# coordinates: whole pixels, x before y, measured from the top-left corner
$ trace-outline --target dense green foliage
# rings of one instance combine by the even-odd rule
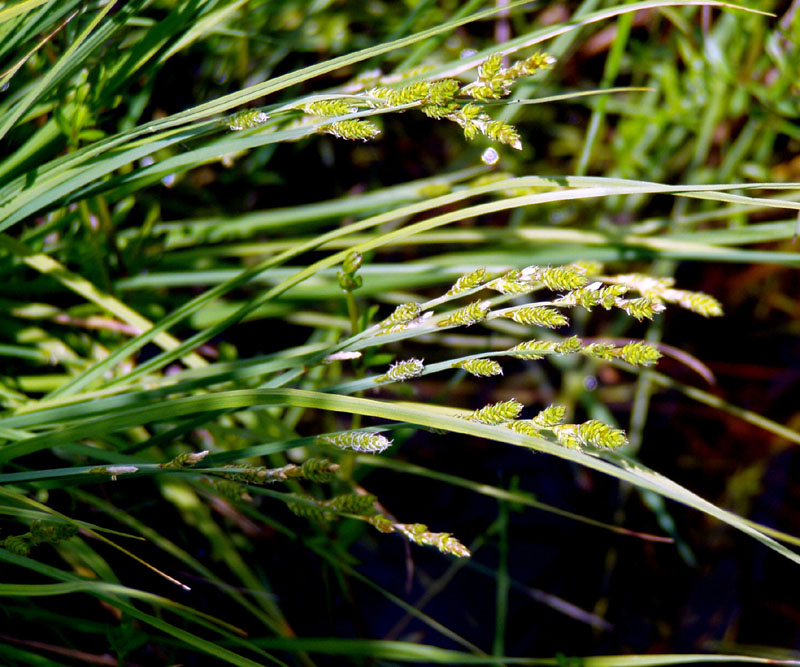
[[[586,666],[626,665],[630,658],[561,637],[540,646],[512,627],[509,596],[520,585],[514,565],[513,515],[536,508],[580,531],[660,550],[688,568],[696,559],[675,513],[682,506],[738,531],[782,563],[797,568],[799,538],[746,518],[752,488],[710,503],[711,488],[653,471],[670,447],[649,424],[652,405],[670,388],[714,424],[745,424],[777,450],[800,435],[779,422],[797,413],[767,415],[722,399],[708,386],[712,371],[693,354],[760,324],[736,296],[734,271],[770,270],[783,312],[798,313],[788,288],[800,263],[792,243],[799,225],[800,22],[795,3],[759,2],[757,10],[712,1],[555,4],[435,1],[171,0],[0,2],[0,248],[2,252],[0,415],[0,596],[4,597],[2,664],[208,664],[331,664],[354,663],[567,664],[563,655],[583,654]],[[563,486],[597,484],[606,500],[577,508],[544,503],[535,484],[559,469]],[[448,597],[440,616],[424,609],[462,568],[488,569],[493,589]],[[765,647],[755,657],[689,654],[668,638],[637,665],[784,657]],[[548,609],[596,629],[608,626],[598,599],[593,614],[543,593]],[[567,573],[587,564],[571,537],[547,534]],[[768,455],[763,453],[731,489],[757,485]],[[619,552],[613,541],[598,546],[606,556],[606,582]],[[749,338],[737,348],[738,359],[758,359],[759,347]],[[411,618],[425,634],[422,643],[402,631]],[[490,569],[470,555],[491,550]]]

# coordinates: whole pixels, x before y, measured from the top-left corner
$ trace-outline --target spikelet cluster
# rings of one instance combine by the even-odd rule
[[[300,467],[298,477],[302,477],[310,481],[315,482],[326,483],[332,480],[336,475],[340,466],[323,457],[313,457],[306,460]]]
[[[36,520],[31,524],[30,535],[30,541],[32,545],[47,543],[56,544],[74,537],[78,532],[78,527],[72,524],[41,520]]]
[[[540,430],[532,420],[514,420],[507,423],[506,427],[518,433],[525,435],[537,437],[540,435]]]
[[[469,551],[459,540],[449,533],[437,533],[429,531],[426,524],[416,523],[414,524],[394,524],[394,528],[414,543],[426,546],[433,546],[443,553],[451,554],[460,557],[468,557],[471,555]]]
[[[568,324],[569,320],[565,315],[555,309],[541,306],[522,306],[496,313],[502,317],[509,318],[520,324],[541,326],[548,328],[557,328]]]
[[[462,275],[451,288],[447,291],[446,296],[452,296],[474,288],[480,286],[486,280],[486,272],[485,268],[479,268],[469,273]]]
[[[663,301],[670,303],[675,303],[687,309],[706,317],[722,316],[723,312],[720,302],[713,297],[702,292],[696,292],[674,288],[674,279],[670,277],[662,278],[656,278],[643,274],[634,273],[618,275],[608,280],[624,285],[639,292],[644,297],[658,302]]]
[[[566,407],[559,405],[551,405],[541,411],[534,417],[533,422],[537,425],[544,428],[550,428],[562,422],[566,413]]]
[[[665,301],[677,303],[684,308],[701,315],[705,317],[714,317],[723,315],[723,311],[721,303],[713,297],[705,293],[674,289],[670,289],[665,291],[662,297]]]
[[[379,453],[387,449],[393,442],[381,434],[364,431],[348,431],[342,433],[331,435],[319,436],[317,440],[319,444],[331,445],[341,449],[345,449],[367,453]]]
[[[279,481],[285,481],[291,478],[298,478],[316,482],[328,482],[334,478],[339,469],[339,465],[332,463],[329,459],[322,457],[313,457],[308,459],[301,465],[290,464],[277,468],[270,468],[241,464],[226,466],[224,468],[232,468],[231,472],[222,473],[224,478],[231,481],[250,484],[267,484]]]
[[[420,321],[421,315],[421,306],[416,303],[410,302],[399,305],[388,318],[379,323],[380,330],[377,335],[385,335],[401,331]]]
[[[232,502],[252,502],[253,499],[242,484],[236,481],[225,479],[214,479],[210,481],[218,495]]]
[[[28,556],[30,552],[31,546],[25,535],[15,535],[13,536],[7,536],[2,543],[3,547],[15,555],[24,556]]]
[[[604,286],[599,282],[594,282],[587,286],[572,290],[558,299],[555,303],[562,306],[581,306],[589,310],[594,307],[599,305],[608,310],[615,306],[619,297],[623,296],[628,290],[628,286],[617,284]]]
[[[320,522],[325,521],[331,518],[330,513],[325,511],[320,505],[320,503],[310,496],[305,494],[290,494],[291,500],[287,502],[287,508],[296,515],[310,520]]]
[[[357,111],[357,107],[353,106],[351,102],[346,99],[338,99],[320,100],[302,105],[302,110],[307,114],[317,116],[337,116],[346,115]]]
[[[491,425],[501,424],[517,418],[521,412],[524,406],[513,398],[512,400],[487,405],[475,411],[468,416],[467,419]]]
[[[624,431],[612,427],[600,420],[593,419],[581,424],[557,424],[552,427],[553,432],[560,443],[566,447],[575,448],[582,446],[588,446],[600,448],[616,448],[627,444],[627,438]]]
[[[455,311],[448,317],[442,320],[438,323],[438,327],[455,326],[459,325],[464,326],[470,326],[481,321],[486,318],[490,305],[488,301],[476,301],[468,305]]]
[[[365,93],[368,102],[372,107],[398,106],[416,103],[423,105],[422,110],[430,116],[430,107],[450,107],[453,99],[459,91],[460,85],[455,79],[443,79],[430,82],[422,81],[410,83],[400,88],[376,87],[369,90]]]
[[[469,103],[446,116],[450,120],[457,123],[464,130],[464,135],[467,140],[473,140],[481,134],[494,141],[508,145],[517,150],[522,150],[522,144],[519,134],[513,126],[500,121],[493,120],[475,104]]]
[[[665,306],[661,301],[645,297],[633,299],[618,299],[615,304],[629,315],[640,321],[646,319],[652,320],[655,314],[665,311]]]
[[[379,383],[391,381],[400,382],[416,377],[422,374],[424,367],[423,360],[413,358],[408,360],[397,362],[391,365],[388,371],[384,374],[375,378],[375,382]]]
[[[584,270],[580,266],[572,265],[565,266],[547,267],[531,266],[523,269],[523,274],[530,280],[534,280],[542,284],[549,289],[554,290],[573,290],[583,287],[589,282]]]
[[[372,121],[352,119],[335,122],[325,126],[323,131],[342,139],[367,141],[374,138],[380,134],[380,129]]]
[[[180,454],[168,462],[159,465],[159,467],[167,469],[179,469],[195,465],[204,459],[209,454],[209,450],[205,450],[198,452],[189,452]]]
[[[342,513],[346,513],[364,516],[374,515],[376,511],[375,506],[377,498],[373,495],[369,494],[350,493],[337,496],[320,504],[329,509]]]
[[[502,276],[491,281],[484,285],[488,288],[504,294],[523,294],[532,292],[535,288],[535,286],[522,271],[514,269],[510,271]]]
[[[495,100],[508,95],[514,82],[521,77],[531,75],[543,69],[550,67],[555,63],[555,59],[546,54],[538,53],[527,59],[518,61],[508,68],[502,68],[502,54],[495,54],[486,59],[478,69],[478,77],[476,81],[462,89],[463,93],[481,101]]]
[[[336,514],[349,514],[361,516],[370,516],[376,513],[375,505],[377,498],[370,494],[349,493],[336,496],[328,500],[320,501],[306,494],[291,494],[287,506],[290,511],[297,515],[313,521],[330,521],[336,519]]]
[[[583,349],[583,353],[588,356],[595,358],[606,360],[614,360],[617,356],[617,348],[613,344],[607,343],[592,343],[587,345]]]
[[[230,119],[227,124],[229,129],[233,131],[240,131],[255,128],[269,120],[269,116],[263,112],[258,110],[247,110],[237,114]]]
[[[500,364],[494,360],[477,358],[456,362],[453,365],[454,368],[460,368],[477,377],[489,377],[504,374]]]
[[[557,343],[551,341],[537,340],[533,340],[525,341],[509,349],[508,352],[516,356],[522,357],[527,359],[534,360],[542,359],[544,355],[557,352]]]

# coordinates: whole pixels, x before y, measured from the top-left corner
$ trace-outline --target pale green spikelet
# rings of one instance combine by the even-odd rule
[[[699,314],[705,317],[714,317],[723,315],[723,311],[721,303],[713,297],[705,293],[682,290],[669,290],[665,297],[667,301],[672,301],[670,293],[677,293],[675,301],[683,307],[691,311]]]
[[[427,526],[419,523],[413,524],[396,523],[386,516],[381,514],[375,514],[366,518],[369,523],[382,533],[398,532],[414,543],[427,546],[433,546],[443,553],[447,553],[461,557],[467,557],[471,555],[468,549],[449,533],[436,533],[429,531]]]
[[[427,525],[417,523],[415,524],[394,524],[394,529],[403,534],[411,541],[421,545],[436,547],[440,552],[454,555],[460,557],[468,557],[471,555],[468,549],[449,533],[439,533],[429,532]]]
[[[348,431],[339,434],[320,436],[317,439],[318,443],[335,446],[341,449],[348,449],[360,452],[371,453],[379,453],[390,447],[393,442],[381,434],[365,431]]]
[[[267,484],[279,481],[284,481],[291,476],[297,476],[296,472],[298,468],[295,464],[291,464],[278,468],[268,468],[264,466],[255,466],[248,464],[232,464],[223,466],[232,470],[223,474],[224,478],[231,481],[249,484]]]
[[[619,358],[634,366],[653,366],[662,356],[658,349],[654,346],[640,341],[636,341],[627,344],[618,349],[618,354]]]
[[[579,449],[582,443],[577,434],[577,425],[573,424],[559,424],[552,427],[552,429],[559,443],[564,446],[571,449]]]
[[[331,481],[336,475],[340,467],[338,464],[332,463],[329,459],[322,457],[313,457],[306,460],[300,468],[301,476],[310,481],[324,483]]]
[[[556,63],[556,59],[552,56],[546,53],[538,52],[528,58],[523,60],[516,61],[509,69],[515,74],[515,78],[532,75],[544,69],[548,69]]]
[[[425,100],[427,98],[431,83],[423,81],[418,81],[407,85],[395,91],[392,102],[393,105],[404,105]]]
[[[364,516],[372,515],[376,513],[375,503],[377,499],[374,495],[369,494],[349,493],[337,496],[322,503],[326,507],[334,511]]]
[[[515,127],[500,121],[489,121],[482,129],[482,133],[490,139],[508,145],[517,150],[522,150],[522,144],[520,136]]]
[[[368,518],[368,522],[376,528],[380,533],[391,533],[395,530],[393,521],[386,516],[379,513]]]
[[[460,88],[459,82],[453,79],[444,79],[430,82],[427,94],[427,102],[432,105],[446,105],[456,96]]]
[[[320,503],[308,495],[294,494],[290,494],[290,497],[296,499],[295,501],[290,501],[286,503],[289,510],[296,515],[306,518],[310,520],[320,522],[330,519],[330,514],[320,507]]]
[[[323,131],[342,139],[367,141],[374,138],[380,134],[380,129],[372,121],[351,119],[332,123],[324,127]]]
[[[470,326],[483,320],[486,318],[490,305],[488,301],[476,301],[456,311],[449,316],[438,323],[438,327],[455,326],[453,325]]]
[[[558,344],[552,341],[534,340],[536,339],[523,342],[508,350],[509,353],[531,360],[542,359],[544,354],[558,352]]]
[[[488,80],[494,79],[502,70],[502,54],[491,54],[478,68],[478,73],[479,79]]]
[[[421,313],[421,308],[418,303],[408,302],[397,306],[390,316],[383,320],[379,326],[384,328],[398,324],[403,324],[415,320]]]
[[[214,489],[218,495],[232,502],[252,502],[253,498],[249,494],[243,485],[235,481],[220,479],[215,479],[211,481]]]
[[[31,524],[30,537],[30,541],[32,545],[47,543],[56,544],[74,537],[78,532],[78,526],[67,523],[62,523],[50,521],[36,520]]]
[[[460,368],[475,376],[482,377],[488,377],[498,375],[502,375],[503,371],[501,365],[496,361],[488,359],[470,359],[454,363],[452,367]]]
[[[487,283],[485,287],[499,292],[503,294],[524,294],[533,291],[535,287],[530,281],[525,278],[520,270],[515,269]]]
[[[583,287],[588,284],[588,279],[584,273],[575,266],[570,266],[542,267],[534,266],[528,267],[522,272],[530,276],[530,278],[540,282],[549,289],[554,290],[573,290]]]
[[[581,306],[589,310],[597,305],[601,305],[607,310],[611,308],[615,305],[617,298],[625,294],[629,290],[625,285],[616,285],[602,286],[602,282],[594,282],[584,287],[573,290],[569,292],[555,302],[556,304],[564,306]]]
[[[427,117],[438,120],[447,118],[452,114],[458,111],[459,107],[457,103],[449,102],[444,104],[429,104],[423,105],[420,109]]]
[[[350,114],[357,110],[357,107],[353,106],[350,101],[343,99],[331,99],[327,100],[321,100],[305,104],[301,107],[304,112],[310,115],[319,116],[338,116]]]
[[[376,107],[389,106],[394,104],[393,100],[396,98],[396,92],[394,89],[385,87],[375,87],[366,91],[365,95],[369,98],[375,98],[366,100],[370,106],[374,108]]]
[[[618,299],[616,305],[624,310],[629,315],[640,321],[645,318],[652,320],[655,314],[665,311],[665,306],[659,301],[646,297],[642,297],[635,299]]]
[[[548,55],[537,53],[527,59],[518,61],[508,68],[502,68],[502,55],[494,54],[481,64],[478,69],[478,77],[476,81],[464,87],[461,92],[480,101],[495,100],[505,96],[510,92],[511,86],[520,77],[530,75],[555,63],[555,59]]]
[[[567,408],[561,405],[551,405],[538,413],[532,421],[537,425],[544,428],[551,428],[559,424],[563,421]]]
[[[470,420],[492,425],[501,424],[517,418],[521,412],[524,406],[513,398],[512,400],[487,405],[475,411],[466,418]]]
[[[623,284],[639,292],[643,297],[652,299],[656,301],[662,300],[671,303],[677,303],[683,307],[706,317],[723,315],[721,303],[713,297],[704,293],[677,289],[673,288],[675,278],[669,277],[656,278],[645,274],[634,273],[619,275],[609,279],[619,284]]]
[[[540,437],[540,432],[533,420],[514,420],[507,423],[506,427],[518,433],[525,435],[536,437]]]
[[[600,291],[601,283],[596,282],[584,287],[570,291],[555,301],[558,306],[581,306],[588,310],[595,306],[599,305],[601,301],[601,293]]]
[[[424,368],[423,360],[413,358],[408,360],[394,363],[385,374],[375,378],[375,382],[378,383],[390,381],[401,382],[418,376],[423,372]]]
[[[7,536],[3,541],[3,547],[15,555],[24,556],[29,556],[31,546],[25,535],[15,535],[13,536]]]
[[[533,325],[549,328],[557,328],[568,324],[569,320],[565,315],[552,308],[537,306],[522,306],[497,313],[502,317],[509,318],[520,324]]]
[[[233,131],[240,131],[254,128],[266,122],[270,117],[263,112],[258,110],[247,110],[238,113],[228,121],[228,128]]]
[[[628,441],[624,430],[614,428],[599,420],[593,419],[578,425],[577,430],[577,435],[581,441],[585,444],[603,448],[615,448],[625,445]]]
[[[560,355],[572,354],[582,350],[582,340],[577,336],[572,336],[564,339],[557,343],[556,350]]]
[[[606,360],[612,360],[618,358],[618,349],[613,344],[607,343],[592,343],[585,346],[582,351],[585,355],[595,358]]]
[[[486,278],[486,268],[479,268],[469,273],[462,275],[448,291],[445,296],[452,296],[476,287],[482,284]]]
[[[615,306],[620,298],[628,292],[628,287],[624,285],[616,284],[604,287],[600,292],[600,304],[604,309],[609,310]]]
[[[171,469],[181,469],[186,467],[195,465],[204,459],[209,454],[209,450],[204,450],[199,452],[189,452],[180,454],[168,462],[159,465],[160,468]]]

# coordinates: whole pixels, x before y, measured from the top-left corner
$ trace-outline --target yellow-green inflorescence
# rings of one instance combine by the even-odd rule
[[[551,432],[558,442],[562,445],[569,448],[580,448],[584,446],[592,448],[616,448],[627,444],[627,438],[624,431],[612,427],[600,420],[595,419],[579,424],[566,424],[562,423],[566,413],[566,406],[552,405],[539,412],[532,420],[518,420],[508,421],[504,426],[521,434],[538,437],[544,437],[544,432]]]
[[[233,131],[240,131],[255,128],[265,123],[270,117],[260,110],[247,110],[238,113],[228,120],[228,128]]]
[[[504,374],[501,365],[497,362],[490,359],[474,358],[453,363],[453,368],[460,368],[475,376],[482,377],[488,377]]]
[[[57,544],[70,539],[78,534],[78,527],[74,524],[43,520],[36,520],[31,524],[29,532],[19,535],[7,536],[2,542],[2,546],[12,553],[23,556],[29,555],[31,547],[43,544]]]
[[[397,362],[393,364],[386,373],[375,378],[375,383],[381,383],[390,381],[401,382],[418,376],[424,371],[424,365],[422,360],[413,358],[408,360]]]
[[[479,286],[483,284],[486,278],[486,268],[478,268],[478,269],[463,275],[453,284],[446,294],[446,296],[451,296],[456,295]]]
[[[409,524],[396,523],[384,515],[379,514],[369,518],[368,521],[379,531],[385,533],[398,532],[417,544],[436,547],[440,552],[462,557],[467,557],[471,555],[468,549],[456,538],[449,533],[439,533],[431,532],[426,525],[421,523]]]
[[[476,410],[467,417],[470,420],[492,425],[501,424],[516,419],[521,412],[524,406],[514,399],[506,401],[487,405],[480,409]]]
[[[464,86],[457,80],[452,78],[406,82],[402,85],[370,85],[381,81],[380,73],[362,76],[349,88],[363,91],[346,98],[336,97],[308,102],[297,107],[309,116],[337,117],[365,109],[389,109],[396,107],[401,111],[411,107],[417,108],[430,118],[448,120],[456,123],[462,128],[467,139],[472,140],[480,135],[518,150],[522,148],[522,141],[515,127],[490,117],[484,109],[483,103],[494,101],[509,94],[514,83],[521,78],[532,75],[551,66],[556,60],[547,54],[537,53],[530,57],[516,62],[511,67],[503,68],[501,54],[492,55],[479,66],[477,80]],[[333,123],[320,129],[340,138],[367,140],[376,137],[379,129],[369,121],[352,119]],[[424,69],[400,78],[400,83],[410,77],[424,75]],[[394,82],[398,77],[383,77],[383,83]],[[244,129],[239,122],[234,129]]]
[[[359,452],[372,453],[379,453],[391,446],[392,442],[384,436],[378,433],[363,431],[348,431],[339,434],[319,436],[317,440],[319,444],[331,445],[343,449],[347,449]]]

